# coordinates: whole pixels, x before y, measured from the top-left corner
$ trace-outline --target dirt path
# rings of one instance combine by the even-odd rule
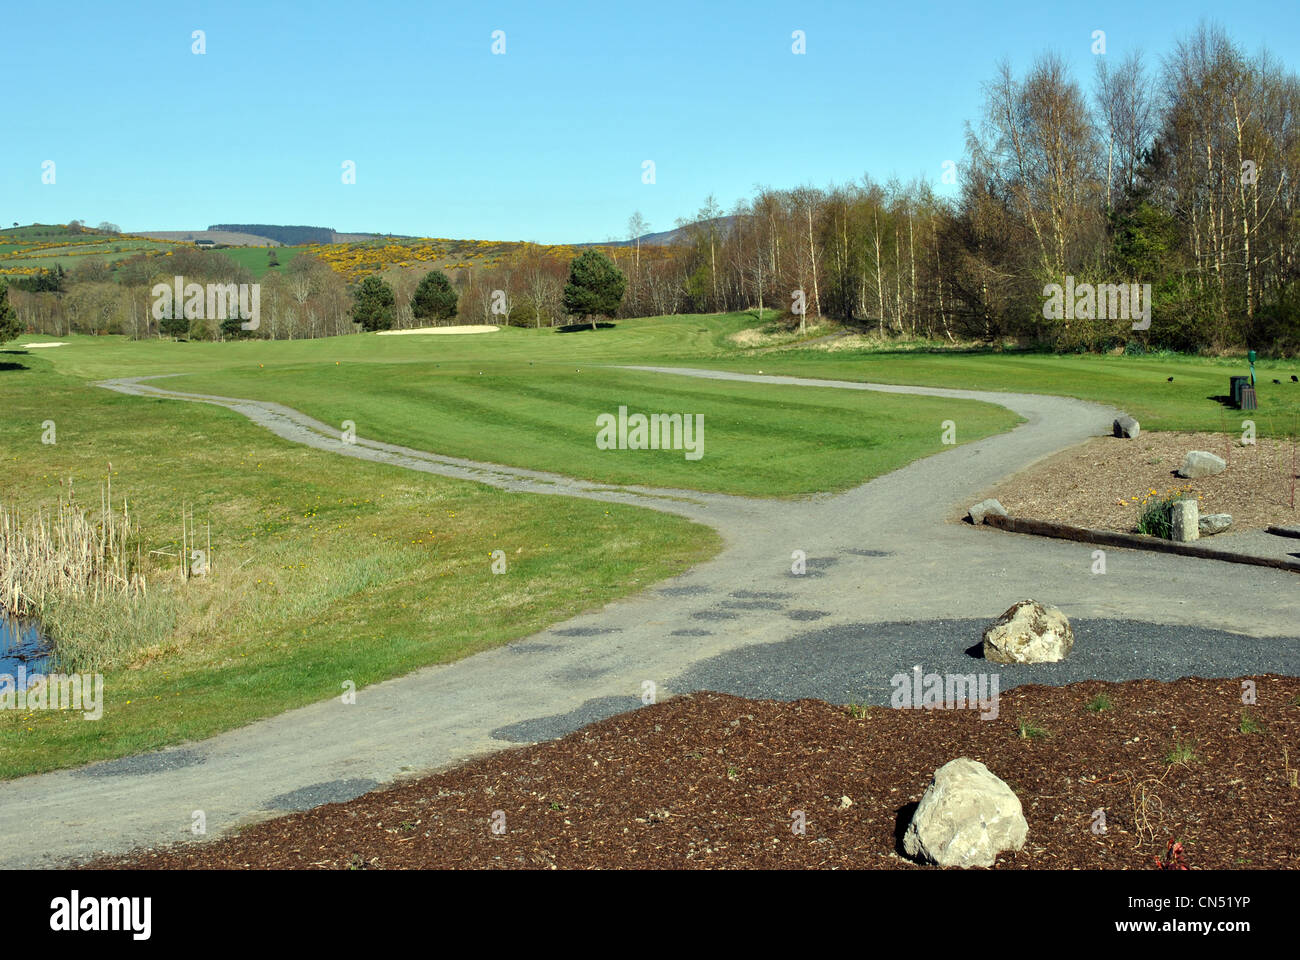
[[[38,866],[192,838],[192,812],[204,810],[209,836],[271,814],[357,796],[377,785],[574,727],[637,705],[648,681],[659,699],[687,690],[690,670],[727,653],[739,663],[760,648],[782,651],[773,670],[814,680],[834,664],[818,662],[830,647],[804,642],[829,630],[850,642],[891,645],[891,662],[911,664],[916,653],[905,634],[873,633],[866,625],[993,618],[1016,600],[1030,595],[1058,605],[1070,616],[1219,629],[1259,639],[1294,634],[1295,575],[1143,552],[1109,551],[1106,575],[1093,575],[1091,546],[1004,534],[953,522],[980,494],[1017,469],[1108,429],[1116,410],[1068,398],[751,375],[679,368],[635,367],[673,375],[972,399],[1002,404],[1028,420],[1016,429],[918,461],[847,492],[792,501],[767,501],[675,490],[626,488],[443,456],[363,439],[344,445],[335,429],[279,404],[167,391],[147,377],[102,384],[124,393],[219,404],[236,411],[287,440],[346,455],[510,489],[629,503],[680,514],[718,529],[726,544],[719,555],[676,579],[504,647],[363,689],[352,706],[335,700],[304,707],[207,740],[157,753],[0,783],[0,867]],[[1100,656],[1099,668],[1118,676],[1142,676],[1159,657],[1164,672],[1197,674],[1205,647],[1181,645],[1177,628],[1144,633],[1137,625]],[[1250,648],[1253,671],[1295,658],[1296,642],[1256,641]],[[806,553],[806,574],[792,574],[794,551]],[[1223,676],[1222,661],[1201,668]]]

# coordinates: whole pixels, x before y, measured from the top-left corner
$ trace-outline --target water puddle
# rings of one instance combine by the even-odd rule
[[[34,674],[44,674],[48,671],[50,656],[50,645],[40,633],[38,624],[33,621],[16,620],[0,614],[0,675],[7,675],[17,684],[20,666],[26,678]],[[23,682],[17,688],[24,689],[27,683]]]

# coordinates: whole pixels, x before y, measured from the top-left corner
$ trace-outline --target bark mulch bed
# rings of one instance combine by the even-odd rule
[[[1243,707],[1240,680],[1085,682],[1062,687],[1022,686],[1000,695],[998,718],[984,721],[976,710],[845,709],[819,701],[754,701],[711,692],[684,696],[597,723],[560,740],[506,751],[357,798],[253,825],[231,837],[96,861],[97,868],[853,868],[924,869],[901,856],[900,835],[935,769],[960,755],[979,759],[1017,791],[1030,829],[1024,850],[1000,857],[997,868],[1153,869],[1171,839],[1182,842],[1189,869],[1300,867],[1300,678],[1257,676],[1257,705]],[[492,833],[494,811],[504,812],[504,833]],[[803,836],[792,831],[797,810],[807,817]],[[1106,832],[1094,832],[1097,810],[1104,811]],[[1180,762],[1169,758],[1182,745],[1193,754]]]
[[[1159,493],[1187,487],[1200,497],[1200,514],[1229,513],[1233,518],[1232,528],[1214,539],[1230,537],[1233,531],[1262,529],[1273,524],[1289,526],[1300,520],[1300,511],[1291,507],[1293,450],[1291,441],[1260,437],[1255,444],[1241,445],[1240,434],[1143,432],[1135,439],[1095,438],[1046,459],[1001,483],[991,493],[1012,515],[1122,532],[1135,532],[1139,502],[1154,489]],[[1228,468],[1217,476],[1186,480],[1174,475],[1187,451],[1205,450],[1227,460]]]

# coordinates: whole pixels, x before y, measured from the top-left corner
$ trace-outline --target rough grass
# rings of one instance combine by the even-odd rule
[[[77,643],[117,642],[106,675],[103,719],[90,722],[66,711],[0,712],[0,777],[11,777],[149,750],[214,733],[341,693],[346,680],[360,687],[505,643],[679,572],[718,549],[714,532],[649,510],[550,496],[518,494],[341,457],[284,442],[220,408],[117,395],[56,374],[45,357],[21,356],[21,369],[0,370],[0,421],[4,498],[24,511],[57,498],[59,479],[75,476],[78,490],[96,490],[112,461],[114,491],[128,496],[149,549],[176,553],[180,549],[182,503],[190,506],[199,529],[212,524],[212,573],[183,583],[168,559],[149,577],[149,595],[161,604],[142,625],[110,607],[94,609],[72,602],[51,613],[50,628]],[[490,553],[498,548],[508,555],[507,573],[492,575]],[[50,418],[57,424],[57,445],[41,444],[41,423]]]

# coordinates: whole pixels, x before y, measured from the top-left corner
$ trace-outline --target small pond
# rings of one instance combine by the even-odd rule
[[[25,676],[48,671],[51,649],[39,630],[39,625],[33,621],[16,620],[0,613],[0,675],[7,674],[13,681],[17,680],[19,667],[24,668]]]

